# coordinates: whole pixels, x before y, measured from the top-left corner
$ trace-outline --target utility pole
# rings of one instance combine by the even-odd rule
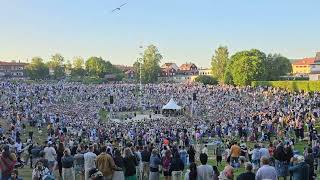
[[[139,100],[141,112],[143,111],[142,102],[142,70],[143,56],[142,58],[143,54],[142,52],[143,46],[141,45],[139,46],[140,50],[139,49],[140,53],[139,53],[141,57],[138,59],[139,65],[139,82],[140,80],[139,85]]]
[[[142,58],[140,58],[139,68],[140,82],[139,90],[140,104],[141,111],[143,111],[142,104]]]

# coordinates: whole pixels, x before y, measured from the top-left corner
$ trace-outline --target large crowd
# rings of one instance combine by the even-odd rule
[[[61,82],[53,84],[45,83],[17,83],[0,81],[0,117],[1,121],[0,134],[1,154],[0,165],[1,179],[20,179],[19,170],[28,166],[32,169],[32,180],[55,179],[72,180],[76,179],[157,180],[162,176],[167,180],[185,179],[190,180],[229,179],[250,180],[277,179],[281,176],[285,179],[315,179],[320,166],[320,141],[316,127],[320,114],[320,93],[290,92],[279,89],[260,87],[206,86],[199,84],[147,84],[140,87],[135,84],[115,84],[89,85]],[[147,113],[149,118],[144,118],[138,121],[124,121],[101,120],[99,112],[103,109],[113,114],[125,113],[130,120],[139,111]],[[183,116],[154,116],[172,97],[183,109]],[[242,166],[247,170],[236,178],[232,173]],[[35,136],[34,129],[43,135],[43,140],[38,142]],[[305,144],[304,151],[298,152],[296,144]],[[225,166],[222,172],[217,171],[221,166]],[[211,160],[217,163],[208,165]],[[111,96],[114,102],[109,102]]]

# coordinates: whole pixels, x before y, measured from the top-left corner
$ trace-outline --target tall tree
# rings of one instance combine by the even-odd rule
[[[289,59],[279,54],[269,54],[266,59],[266,65],[267,76],[267,80],[279,80],[281,76],[284,76],[292,72],[292,66]]]
[[[110,74],[117,75],[115,76],[119,79],[123,78],[121,70],[116,67],[113,65],[108,61],[103,60],[101,57],[91,57],[85,62],[86,69],[89,75],[92,76],[103,78],[106,74]]]
[[[65,73],[67,76],[71,75],[72,69],[72,65],[70,61],[68,59],[65,65]]]
[[[53,78],[56,79],[62,78],[65,74],[65,73],[64,57],[63,56],[57,53],[58,54],[55,54],[51,56],[51,60],[48,63],[48,67],[54,71],[54,73]]]
[[[35,57],[33,58],[32,58],[31,62],[26,68],[27,75],[32,79],[44,79],[48,77],[49,75],[49,69],[43,61],[43,59],[39,57]]]
[[[106,70],[106,61],[104,60],[100,57],[91,57],[86,61],[85,65],[89,75],[91,76],[100,77],[102,78],[107,73]]]
[[[218,82],[223,82],[225,73],[229,59],[229,55],[228,48],[223,46],[219,46],[217,50],[216,48],[215,53],[212,58],[211,63],[212,72],[213,76],[217,78],[220,81]]]
[[[162,56],[159,52],[156,46],[152,45],[149,45],[145,51],[142,57],[142,72],[141,70],[142,81],[145,83],[153,83],[157,81],[158,80],[158,76],[160,72],[160,65],[159,65],[163,57]]]
[[[84,59],[81,57],[74,57],[73,60],[73,68],[76,69],[83,69],[84,67]]]
[[[138,82],[140,79],[140,61],[138,60],[136,61],[135,61],[133,65],[134,73],[135,77],[134,77]]]
[[[232,76],[231,71],[231,63],[228,63],[227,68],[226,66],[226,71],[224,72],[223,81],[224,84],[233,85],[233,83],[234,85]]]
[[[233,81],[235,85],[250,85],[251,82],[257,80],[265,80],[266,78],[266,66],[265,68],[266,55],[262,52],[258,50],[254,49],[251,50],[238,52],[231,57],[231,63],[229,67],[230,72],[232,76]]]
[[[84,68],[84,59],[81,57],[75,57],[73,60],[73,67],[71,73],[72,76],[81,76],[79,77],[85,76],[86,72]]]

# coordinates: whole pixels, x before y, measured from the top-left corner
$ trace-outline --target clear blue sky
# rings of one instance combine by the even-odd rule
[[[289,58],[299,58],[307,56],[314,56],[316,51],[320,51],[320,0],[314,0],[189,0],[0,0],[0,60],[26,60],[36,56],[40,56],[47,60],[53,53],[60,53],[68,59],[78,55],[87,58],[91,56],[100,56],[116,64],[132,64],[138,56],[140,51],[139,46],[144,45],[155,44],[163,55],[163,61],[174,61],[179,64],[192,61],[201,66],[209,66],[211,57],[215,49],[220,45],[227,45],[231,53],[241,50],[255,48],[259,49],[267,53],[280,53]],[[125,2],[129,3],[119,12],[111,14],[110,11]]]

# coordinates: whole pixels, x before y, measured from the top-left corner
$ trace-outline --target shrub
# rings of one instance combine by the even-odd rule
[[[270,86],[288,90],[291,91],[303,91],[312,92],[316,91],[319,92],[320,90],[320,81],[253,81],[251,85],[254,87],[261,86]]]
[[[205,85],[214,85],[218,84],[218,80],[212,76],[204,75],[200,75],[194,79],[196,80],[194,81],[202,83]]]

